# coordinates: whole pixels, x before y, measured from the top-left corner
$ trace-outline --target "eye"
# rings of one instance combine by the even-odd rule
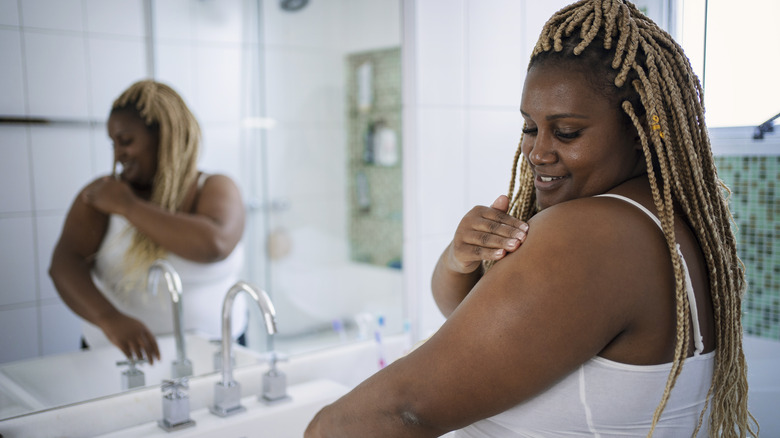
[[[526,135],[535,135],[537,132],[537,128],[533,128],[525,127],[522,129],[522,133]]]
[[[572,139],[576,138],[580,135],[581,131],[579,129],[578,131],[568,132],[556,131],[554,134],[560,138],[565,139]]]

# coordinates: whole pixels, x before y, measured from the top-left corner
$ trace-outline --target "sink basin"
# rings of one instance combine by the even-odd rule
[[[126,370],[126,366],[118,367],[115,362],[125,360],[122,353],[114,347],[101,348],[9,363],[0,367],[0,385],[3,395],[1,419],[37,410],[70,404],[118,393],[122,391],[122,372]],[[193,372],[195,376],[213,372],[213,355],[221,347],[212,343],[206,338],[196,334],[186,334],[185,341],[187,355],[193,365]],[[165,379],[171,379],[171,361],[176,358],[175,342],[172,336],[157,338],[162,360],[153,365],[145,364],[139,365],[138,369],[144,372],[146,386],[159,384]],[[233,350],[236,360],[236,367],[258,363],[258,357],[246,349],[234,346]]]
[[[177,438],[192,438],[262,436],[266,438],[278,438],[301,437],[313,416],[323,407],[348,392],[348,387],[330,380],[318,379],[290,386],[287,391],[291,399],[269,405],[259,401],[255,395],[242,398],[242,404],[247,411],[223,418],[213,415],[205,408],[193,411],[189,417],[197,423],[192,427],[173,432]],[[105,438],[157,437],[167,438],[171,435],[152,422],[99,436]]]

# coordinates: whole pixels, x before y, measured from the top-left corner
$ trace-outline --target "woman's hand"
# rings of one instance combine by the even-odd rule
[[[528,228],[527,223],[507,214],[509,200],[507,196],[501,194],[490,207],[480,206],[475,207],[465,215],[459,224],[448,252],[447,265],[450,270],[463,274],[474,272],[484,260],[501,260],[507,253],[515,251],[525,239]]]
[[[108,339],[115,345],[130,359],[139,359],[143,358],[147,359],[150,364],[153,364],[155,359],[160,360],[160,352],[155,337],[143,323],[136,319],[123,314],[121,312],[117,312],[108,317],[102,319],[98,324]]]
[[[130,206],[136,198],[132,190],[128,184],[111,177],[106,176],[98,179],[91,184],[84,190],[82,195],[85,203],[106,214],[117,214],[125,216]]]

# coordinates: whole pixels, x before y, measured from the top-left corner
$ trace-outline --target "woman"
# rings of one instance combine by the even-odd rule
[[[146,358],[151,363],[161,358],[155,336],[173,333],[171,299],[167,293],[149,294],[146,283],[148,268],[157,258],[167,258],[183,280],[183,323],[186,330],[198,329],[215,338],[220,335],[220,308],[223,295],[235,281],[242,264],[242,251],[237,247],[242,236],[245,217],[243,204],[237,185],[227,176],[206,174],[197,170],[200,135],[199,125],[181,97],[169,86],[148,79],[134,84],[119,96],[113,104],[107,126],[114,150],[115,175],[98,178],[83,189],[73,202],[53,254],[50,274],[60,295],[68,306],[86,321],[83,342],[92,348],[113,343],[129,358]],[[235,318],[238,327],[245,322]]]
[[[455,437],[554,436],[743,436],[753,432],[747,410],[747,386],[741,342],[740,299],[745,282],[729,223],[730,217],[714,167],[703,115],[700,86],[679,45],[626,0],[584,0],[559,11],[545,25],[530,61],[520,108],[525,123],[508,196],[499,198],[491,208],[479,207],[466,214],[436,267],[432,283],[435,300],[448,319],[434,336],[413,352],[380,371],[338,401],[320,411],[309,426],[306,437],[437,436],[456,429]]]

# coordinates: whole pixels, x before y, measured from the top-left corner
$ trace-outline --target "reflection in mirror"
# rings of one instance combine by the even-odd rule
[[[74,194],[95,177],[111,173],[112,154],[105,123],[112,100],[131,83],[148,76],[173,86],[184,98],[201,124],[203,139],[199,170],[228,175],[238,183],[247,207],[242,278],[268,291],[276,307],[279,332],[270,343],[258,315],[251,312],[246,347],[236,347],[236,366],[257,362],[257,354],[271,348],[293,355],[362,339],[374,340],[374,331],[402,331],[401,251],[400,0],[311,1],[297,11],[284,10],[277,1],[241,0],[233,2],[160,2],[152,0],[121,0],[109,11],[92,2],[73,2],[71,8],[49,0],[31,3],[22,1],[0,20],[10,68],[0,71],[5,97],[0,116],[14,123],[0,123],[1,183],[20,190],[0,198],[0,235],[5,243],[0,271],[5,282],[0,295],[0,378],[0,419],[121,392],[127,366],[116,364],[126,358],[115,347],[78,351],[82,322],[60,300],[46,272],[57,237]],[[219,349],[210,337],[188,332],[184,338],[195,376],[214,372],[214,358]],[[170,362],[177,357],[172,336],[159,337],[163,363],[138,365],[148,386],[170,377]],[[38,123],[22,123],[19,119],[35,119]],[[54,5],[63,14],[49,14]],[[213,291],[221,297],[227,290]]]

